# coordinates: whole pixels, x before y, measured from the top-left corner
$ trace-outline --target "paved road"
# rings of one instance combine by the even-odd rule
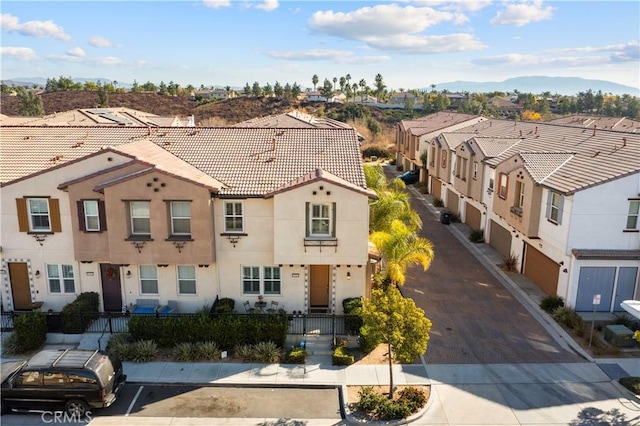
[[[426,196],[416,197],[417,191],[412,191],[412,204],[423,220],[423,227],[420,235],[432,241],[435,247],[435,259],[428,271],[423,272],[421,267],[410,268],[407,272],[407,279],[402,293],[414,300],[432,322],[431,337],[425,359],[428,364],[538,363],[581,362],[585,359],[562,348],[524,307],[450,231],[426,205]]]

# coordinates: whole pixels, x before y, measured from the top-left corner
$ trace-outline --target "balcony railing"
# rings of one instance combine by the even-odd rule
[[[519,217],[522,217],[523,213],[523,211],[522,207],[513,206],[510,208],[510,212],[515,215]]]

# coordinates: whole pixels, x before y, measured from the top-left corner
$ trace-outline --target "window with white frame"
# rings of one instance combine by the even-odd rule
[[[243,203],[239,201],[224,201],[224,208],[225,232],[243,232]]]
[[[140,289],[141,294],[158,294],[158,278],[157,267],[154,265],[139,265],[139,269]]]
[[[457,177],[461,177],[462,161],[462,157],[458,155],[457,155],[455,159],[454,172],[455,176]]]
[[[175,201],[170,203],[171,223],[171,235],[191,235],[191,202],[185,201]]]
[[[148,201],[130,201],[131,233],[135,235],[150,235],[150,206]]]
[[[263,277],[264,290],[264,294],[269,295],[277,295],[281,294],[281,268],[274,266],[265,266],[263,269],[264,273]]]
[[[504,199],[508,198],[507,197],[508,175],[501,173],[499,176],[499,192],[498,194],[500,198]]]
[[[50,293],[75,293],[75,284],[73,266],[69,265],[47,264],[47,279]]]
[[[308,237],[334,237],[333,220],[333,216],[335,209],[334,204],[328,203],[309,203],[307,215],[308,223]]]
[[[178,265],[177,269],[178,279],[178,293],[182,295],[196,295],[196,273],[195,266],[191,265]]]
[[[640,200],[629,200],[629,206],[626,227],[627,230],[638,230],[638,220],[640,209]]]
[[[242,278],[243,294],[254,295],[252,294],[259,295],[260,293],[260,268],[256,266],[242,266]]]
[[[51,231],[51,225],[49,207],[48,199],[44,198],[39,199],[28,199],[28,206],[30,230],[33,231]]]
[[[516,191],[517,197],[514,201],[514,206],[522,208],[524,206],[525,194],[525,186],[524,182],[518,181],[516,183]]]
[[[261,268],[257,266],[242,266],[242,278],[243,294],[248,295],[258,295],[262,294],[269,295],[281,295],[282,279],[282,274],[281,267],[277,266],[265,266]]]
[[[549,221],[557,224],[561,224],[563,204],[563,198],[561,194],[554,192],[550,192],[548,200],[547,217]]]
[[[98,200],[84,200],[83,203],[84,211],[85,231],[100,231],[100,222],[98,206]]]

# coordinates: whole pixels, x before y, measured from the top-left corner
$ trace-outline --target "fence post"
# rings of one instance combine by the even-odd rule
[[[110,312],[108,315],[108,319],[109,327],[110,334],[113,334],[112,317]]]
[[[307,314],[303,314],[302,317],[303,315],[303,335],[306,335],[306,322]]]

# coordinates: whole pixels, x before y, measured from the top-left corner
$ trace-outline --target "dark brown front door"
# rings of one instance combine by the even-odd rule
[[[119,266],[110,264],[100,264],[102,287],[104,310],[106,312],[118,312],[122,310],[122,302],[121,287]]]
[[[310,308],[328,308],[329,300],[330,274],[330,265],[310,265]]]
[[[17,262],[15,263],[9,263],[8,265],[13,301],[14,310],[32,310],[32,304],[28,272],[27,263]]]

